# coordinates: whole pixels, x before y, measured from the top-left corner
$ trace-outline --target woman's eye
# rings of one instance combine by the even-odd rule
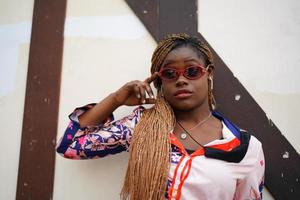
[[[168,70],[164,70],[163,75],[164,76],[170,78],[174,77],[176,73],[175,74],[175,70],[171,69],[166,69]]]
[[[197,76],[199,72],[199,68],[197,67],[188,67],[190,68],[186,68],[188,69],[186,70],[188,75],[191,76]]]

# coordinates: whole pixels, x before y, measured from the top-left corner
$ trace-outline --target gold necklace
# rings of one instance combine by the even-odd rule
[[[190,131],[191,131],[205,122],[211,117],[212,113],[210,112],[208,116],[193,127],[187,131],[178,121],[177,123],[184,132],[180,134],[180,138],[183,140],[185,140],[187,137],[188,134],[195,142],[201,146],[203,146],[197,142],[191,135],[189,132]]]

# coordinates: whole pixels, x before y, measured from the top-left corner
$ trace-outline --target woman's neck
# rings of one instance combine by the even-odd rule
[[[197,123],[207,117],[210,113],[211,112],[208,105],[200,105],[202,106],[198,106],[198,107],[191,110],[186,111],[174,110],[174,113],[177,121],[182,122]]]

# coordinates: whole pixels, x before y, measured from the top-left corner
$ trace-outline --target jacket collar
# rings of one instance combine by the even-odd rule
[[[223,140],[217,141],[213,141],[204,146],[204,147],[197,150],[191,154],[192,157],[200,155],[204,155],[208,158],[212,158],[222,160],[229,162],[233,162],[237,163],[241,161],[244,157],[247,151],[249,144],[250,138],[250,134],[245,131],[241,130],[240,128],[224,117],[219,113],[213,110],[212,114],[222,122],[227,127],[223,127],[222,133],[224,137],[225,135],[224,131],[227,131],[234,136],[229,138],[223,138],[228,141],[220,142]],[[172,144],[176,146],[183,154],[187,154],[184,148],[177,138],[172,134],[170,134],[170,139]]]

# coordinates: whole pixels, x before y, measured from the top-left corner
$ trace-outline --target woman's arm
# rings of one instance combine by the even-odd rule
[[[157,78],[157,74],[155,74],[143,81],[132,81],[126,84],[117,91],[111,94],[97,104],[90,104],[84,107],[78,108],[69,116],[71,121],[66,130],[63,136],[59,141],[57,147],[57,152],[64,157],[74,159],[86,159],[106,156],[108,154],[114,154],[122,151],[127,150],[133,130],[139,119],[144,108],[142,107],[137,108],[132,114],[120,120],[113,122],[112,112],[121,105],[128,105],[130,106],[144,104],[155,103],[154,96],[150,84],[153,80]],[[147,93],[150,98],[145,97]]]
[[[142,106],[135,109],[132,114],[121,119],[113,122],[113,117],[112,115],[105,120],[101,123],[95,126],[90,126],[83,128],[81,128],[77,118],[83,112],[88,109],[92,109],[95,104],[89,104],[89,105],[76,109],[70,116],[70,122],[63,136],[59,141],[56,148],[57,152],[62,156],[66,158],[73,159],[91,159],[96,158],[103,157],[110,154],[115,154],[127,150],[129,146],[132,135],[133,130],[135,126],[138,122],[141,116],[144,109]]]
[[[83,128],[89,126],[94,126],[98,125],[110,116],[113,111],[117,109],[121,104],[116,101],[116,93],[112,93],[100,102],[94,106],[90,109],[78,116],[79,123],[81,128]]]
[[[243,179],[239,179],[237,183],[235,197],[234,199],[237,200],[251,199],[260,200],[262,199],[262,192],[264,185],[265,160],[261,143],[258,144],[260,145],[255,147],[258,149],[258,153],[255,159],[252,160],[255,161],[251,164],[249,164],[249,168],[251,165],[251,169]],[[251,139],[255,139],[251,135]]]
[[[81,127],[91,126],[92,125],[96,125],[100,123],[104,120],[116,109],[121,105],[125,105],[130,106],[144,104],[150,104],[155,103],[154,95],[152,90],[150,86],[150,83],[155,80],[159,74],[155,73],[144,81],[132,81],[127,83],[117,91],[111,94],[100,102],[94,107],[83,114],[79,116],[79,122]],[[147,93],[150,98],[145,97]]]

